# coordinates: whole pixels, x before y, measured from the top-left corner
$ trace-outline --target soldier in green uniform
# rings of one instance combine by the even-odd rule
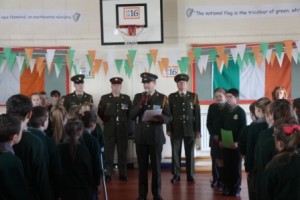
[[[180,171],[181,153],[182,141],[184,141],[184,145],[186,158],[186,167],[187,181],[194,183],[195,181],[194,176],[194,152],[195,138],[200,136],[200,109],[199,102],[197,94],[191,92],[187,90],[188,84],[189,76],[185,74],[177,74],[174,79],[177,84],[178,91],[169,95],[169,102],[172,119],[167,127],[167,135],[171,137],[172,153],[172,172],[173,176],[170,181],[173,183],[180,181]]]
[[[20,142],[22,135],[21,120],[16,117],[6,114],[2,114],[0,117],[0,175],[1,179],[0,184],[0,199],[28,200],[28,196],[26,188],[26,182],[23,165],[21,160],[17,157],[16,157],[12,146]]]
[[[101,97],[98,108],[98,114],[104,124],[104,133],[103,131],[104,138],[104,142],[106,170],[106,181],[110,181],[114,165],[114,153],[115,145],[117,145],[119,175],[119,180],[127,181],[127,157],[128,135],[128,128],[129,112],[132,104],[129,96],[121,93],[123,79],[119,77],[115,77],[110,79],[112,92]]]
[[[148,171],[149,157],[150,157],[152,172],[152,192],[154,200],[162,200],[161,193],[161,176],[160,172],[161,156],[163,145],[166,140],[164,135],[163,126],[164,123],[168,123],[171,116],[168,101],[166,96],[160,93],[155,90],[157,75],[145,72],[141,74],[142,81],[145,91],[145,92],[136,94],[133,101],[133,105],[130,113],[130,117],[132,120],[136,120],[135,140],[136,146],[136,151],[139,168],[139,187],[138,191],[139,195],[138,200],[146,200],[148,191]],[[156,114],[151,117],[148,115],[149,119],[146,118],[145,112],[156,110],[160,111],[161,108],[161,114]]]
[[[70,80],[74,82],[75,91],[65,96],[64,104],[63,104],[67,111],[68,112],[70,108],[71,107],[75,105],[81,105],[86,102],[94,103],[93,102],[93,97],[89,94],[84,92],[84,81],[85,75],[81,74],[80,74],[73,76]]]

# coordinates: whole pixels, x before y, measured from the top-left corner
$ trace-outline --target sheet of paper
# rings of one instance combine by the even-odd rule
[[[231,130],[227,130],[221,129],[221,136],[223,145],[227,148],[230,148],[233,143],[234,143],[233,139],[233,135]]]
[[[143,116],[142,121],[150,121],[150,118],[151,120],[154,116],[158,115],[161,115],[162,113],[162,109],[157,109],[155,110],[147,110],[145,111]]]

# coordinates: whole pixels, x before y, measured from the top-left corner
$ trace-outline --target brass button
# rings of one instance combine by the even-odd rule
[[[182,122],[185,123],[185,121]]]
[[[149,127],[149,125],[146,126]]]

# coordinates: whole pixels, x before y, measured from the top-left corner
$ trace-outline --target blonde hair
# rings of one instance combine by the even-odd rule
[[[62,143],[61,142],[63,137],[64,123],[67,118],[67,114],[68,115],[66,110],[63,106],[59,105],[56,105],[51,108],[50,116],[50,120],[52,124],[53,129],[53,133],[52,137],[54,138],[56,144]]]
[[[68,115],[69,119],[78,118],[76,119],[80,118],[81,106],[82,105],[74,105],[70,107],[68,113]]]

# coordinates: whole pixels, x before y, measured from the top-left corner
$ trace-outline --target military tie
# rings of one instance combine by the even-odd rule
[[[80,100],[83,96],[82,94],[81,94],[79,94],[77,95]]]

